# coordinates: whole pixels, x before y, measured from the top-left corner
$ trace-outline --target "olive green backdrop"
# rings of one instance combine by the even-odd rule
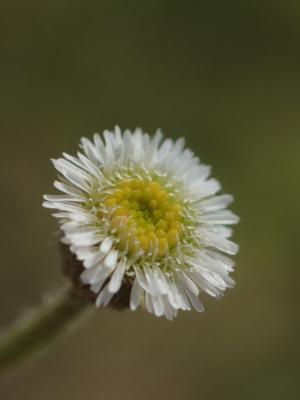
[[[172,323],[154,317],[142,311],[117,313],[109,310],[99,310],[75,331],[41,359],[32,360],[0,381],[0,398],[9,400],[150,399],[297,399],[299,394],[299,301],[300,173],[299,169],[300,147],[300,10],[299,1],[185,1],[24,1],[2,0],[0,6],[0,127],[1,231],[0,324],[5,326],[24,309],[38,303],[43,294],[63,284],[56,240],[57,222],[41,206],[42,194],[51,192],[55,173],[48,159],[60,156],[63,151],[74,152],[81,136],[118,125],[125,129],[140,126],[151,134],[158,127],[173,138],[183,136],[204,162],[213,165],[213,173],[222,183],[225,191],[236,195],[233,210],[242,217],[234,237],[241,247],[234,276],[238,284],[219,301],[204,297],[205,314],[183,313]]]

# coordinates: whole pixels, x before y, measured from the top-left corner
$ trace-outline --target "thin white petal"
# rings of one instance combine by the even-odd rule
[[[151,297],[153,309],[154,310],[154,314],[159,317],[163,315],[165,310],[164,302],[163,301],[161,296],[153,296]]]
[[[115,267],[117,263],[118,255],[118,251],[116,250],[112,250],[106,257],[104,261],[104,265],[105,267],[110,269]]]
[[[200,221],[207,224],[217,224],[221,225],[230,224],[235,224],[239,222],[239,217],[234,214],[229,210],[223,210],[216,212],[202,215],[200,218]]]
[[[191,291],[186,291],[187,297],[188,295],[189,300],[196,311],[201,312],[205,311],[204,310],[204,307],[200,300],[199,299],[195,294],[190,292]]]
[[[120,262],[118,266],[115,270],[112,276],[108,285],[108,289],[111,293],[115,293],[120,289],[125,271],[125,262]]]
[[[98,296],[96,300],[96,307],[103,306],[101,305],[105,306],[108,304],[114,295],[114,293],[109,292],[108,287],[108,285],[106,285],[102,290]]]
[[[144,270],[144,272],[149,289],[150,287],[150,291],[152,294],[159,295],[166,294],[166,290],[160,278],[149,268],[145,267]]]
[[[184,272],[182,272],[179,276],[179,277],[182,281],[182,282],[187,290],[194,294],[196,296],[198,296],[199,292],[199,290],[198,288],[191,278]]]
[[[233,255],[237,253],[238,249],[238,245],[231,241],[222,237],[221,237],[214,233],[208,230],[203,229],[202,232],[206,239],[208,245],[217,248],[217,249],[229,254]]]
[[[145,293],[145,304],[146,308],[150,313],[154,313],[154,310],[152,302],[152,295],[146,292]]]
[[[132,311],[136,310],[138,306],[140,303],[141,296],[142,294],[142,290],[139,284],[138,283],[137,279],[135,279],[132,286],[130,298],[130,308]]]
[[[106,237],[99,246],[98,251],[94,252],[85,258],[84,264],[85,268],[90,268],[97,264],[98,263],[103,260],[110,250],[113,244],[113,242],[111,238],[110,237]]]
[[[231,195],[226,194],[226,195],[215,196],[208,199],[204,200],[200,203],[201,209],[206,212],[211,211],[215,211],[226,208],[227,206],[233,202],[233,196]]]

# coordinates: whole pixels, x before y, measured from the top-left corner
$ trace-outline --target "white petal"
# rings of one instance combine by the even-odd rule
[[[46,201],[61,202],[81,202],[84,200],[80,197],[75,196],[61,195],[44,195],[43,197]]]
[[[96,307],[103,306],[101,305],[105,306],[108,304],[114,295],[114,293],[109,292],[108,287],[108,285],[106,285],[102,291],[100,293],[96,300]]]
[[[98,283],[90,285],[90,289],[93,293],[98,294],[103,285],[106,279],[105,277],[103,280],[98,282]]]
[[[101,162],[101,158],[99,157],[99,153],[96,148],[91,141],[86,138],[82,138],[81,141],[83,149],[88,159],[90,159],[93,163],[98,164],[96,163]]]
[[[145,274],[144,276],[144,271],[140,268],[139,267],[135,267],[136,277],[140,286],[148,293],[156,294],[155,290],[154,293],[152,288],[146,279]]]
[[[200,205],[202,210],[206,212],[211,211],[215,211],[226,208],[227,206],[233,202],[233,196],[231,195],[226,194],[226,195],[215,196],[205,200],[201,201]]]
[[[192,280],[185,272],[182,272],[179,276],[184,286],[188,291],[192,293],[196,296],[198,296],[199,292],[199,290],[195,283]]]
[[[159,317],[163,315],[164,313],[165,308],[164,303],[161,297],[162,296],[153,296],[151,297],[153,309],[154,310],[154,314]]]
[[[169,284],[169,290],[167,294],[168,300],[172,308],[176,310],[180,309],[180,305],[177,300],[175,295],[171,284]]]
[[[112,270],[110,269],[105,268],[103,265],[98,265],[97,268],[98,268],[96,272],[88,281],[87,283],[94,284],[104,280],[107,279],[110,274]],[[88,269],[87,272],[91,271],[91,269]],[[84,274],[83,272],[83,274],[82,277]]]
[[[125,262],[120,262],[118,266],[115,270],[112,276],[108,285],[108,289],[111,293],[115,293],[120,289],[125,271]]]
[[[53,213],[52,215],[57,218],[62,219],[66,219],[73,220],[77,222],[86,223],[95,223],[94,216],[86,213],[80,212],[82,213],[74,212],[59,212],[57,213]]]
[[[72,186],[68,184],[60,182],[61,181],[55,181],[54,183],[54,187],[59,190],[67,194],[72,195],[79,197],[81,197],[85,202],[86,197],[82,191],[80,189],[76,188],[72,185]]]
[[[75,205],[67,203],[63,203],[52,201],[45,201],[43,204],[44,207],[49,208],[65,211],[67,211],[77,213],[86,213],[85,209]]]
[[[167,319],[171,321],[177,314],[177,310],[173,308],[169,301],[168,296],[162,296],[162,300],[164,303],[164,314]]]
[[[82,261],[92,256],[97,252],[97,248],[95,248],[91,246],[77,246],[73,244],[72,244],[70,248],[71,251],[75,254],[76,254],[77,259]]]
[[[81,170],[78,168],[69,163],[66,160],[60,159],[56,160],[52,160],[53,163],[56,169],[69,181],[80,189],[84,191],[85,192],[89,192],[90,186],[89,181],[90,177]]]
[[[171,301],[171,300],[170,296],[169,299],[171,303],[174,308],[179,308],[185,310],[190,310],[191,308],[189,303],[184,292],[181,287],[179,287],[178,283],[173,282],[170,284],[170,288],[173,295],[175,299],[175,302],[174,305],[173,305]],[[176,307],[177,306],[173,306],[176,305],[178,306]]]
[[[102,252],[98,250],[97,252],[89,255],[85,258],[84,263],[84,267],[87,269],[93,268],[94,266],[99,265],[100,261],[103,261],[104,257],[105,257],[106,253],[102,253]]]
[[[100,246],[100,250],[103,254],[107,254],[111,249],[113,244],[113,242],[112,238],[108,237],[106,237],[103,241]]]
[[[79,151],[77,154],[80,160],[87,171],[98,179],[102,179],[103,177],[103,175],[99,167],[95,165],[95,164],[82,154]]]
[[[116,250],[112,250],[106,257],[104,261],[104,265],[105,267],[110,269],[115,268],[115,267],[117,263],[118,255],[118,251]]]
[[[72,244],[74,244],[78,246],[92,246],[97,244],[103,240],[103,239],[102,235],[94,233],[95,234],[91,234],[87,233],[89,234],[77,235],[72,236],[67,234],[67,236],[72,242]]]
[[[145,293],[145,304],[146,308],[150,313],[154,313],[154,310],[152,302],[152,295],[146,292]]]
[[[175,283],[174,281],[174,287],[177,293],[177,300],[178,298],[181,304],[181,308],[184,310],[191,310],[191,307],[188,299],[185,292],[185,288],[177,275],[176,273],[174,276]]]
[[[140,303],[142,292],[140,285],[138,283],[137,279],[135,279],[132,286],[130,298],[130,307],[132,311],[136,310],[138,306]]]
[[[212,285],[203,278],[202,275],[195,270],[189,270],[187,273],[191,278],[197,285],[200,289],[208,294],[213,297],[217,297],[221,295],[221,291],[217,288]]]
[[[149,268],[145,267],[144,270],[144,272],[148,286],[149,289],[150,287],[150,292],[155,295],[159,295],[166,294],[166,290],[160,278]]]
[[[226,256],[215,251],[209,249],[205,249],[204,252],[205,255],[209,257],[212,261],[220,263],[226,270],[230,272],[234,270],[234,268],[235,262],[230,258]]]
[[[190,292],[191,291],[186,291],[187,297],[188,295],[189,300],[196,311],[201,312],[205,311],[204,310],[204,307],[200,300],[199,299],[195,294]]]
[[[227,239],[231,238],[233,233],[233,230],[230,228],[226,226],[220,225],[209,225],[209,230],[214,233],[218,235]]]
[[[239,217],[238,217],[229,210],[223,210],[216,212],[202,215],[200,218],[200,221],[207,224],[218,224],[222,225],[231,224],[235,224],[239,222]]]
[[[87,257],[84,262],[85,269],[86,268],[90,268],[97,264],[98,263],[103,260],[110,250],[113,244],[113,240],[109,237],[106,237],[101,243],[98,249],[98,251],[94,252]]]
[[[203,229],[202,232],[205,237],[206,240],[208,245],[217,248],[217,249],[229,254],[233,255],[237,253],[238,249],[238,245],[231,241],[222,237],[221,237],[214,233],[208,230]]]

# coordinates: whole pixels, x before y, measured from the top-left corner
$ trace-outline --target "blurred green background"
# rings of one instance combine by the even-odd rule
[[[299,169],[300,149],[300,1],[164,1],[55,1],[2,1],[0,7],[0,115],[1,152],[0,163],[1,195],[1,246],[0,323],[5,326],[23,310],[38,303],[43,294],[64,284],[59,268],[60,260],[56,241],[57,223],[41,205],[42,194],[51,192],[55,173],[48,160],[64,152],[75,152],[79,138],[118,124],[124,129],[140,126],[152,134],[158,126],[170,137],[185,136],[189,147],[193,148],[204,162],[213,165],[213,174],[223,183],[224,191],[235,194],[234,211],[242,217],[234,237],[241,247],[234,276],[238,285],[220,301],[204,298],[205,314],[183,313],[172,323],[156,318],[142,311],[120,313],[108,310],[100,310],[44,357],[36,361],[30,360],[20,369],[0,380],[0,399],[52,399],[185,399],[299,399],[299,299],[300,173]]]

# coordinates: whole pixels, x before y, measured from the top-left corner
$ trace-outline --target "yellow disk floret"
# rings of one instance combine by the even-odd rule
[[[166,256],[177,244],[180,239],[182,232],[182,205],[172,197],[158,182],[152,181],[145,181],[137,179],[119,183],[114,187],[110,194],[105,197],[104,204],[107,210],[110,221],[111,233],[115,235],[119,240],[120,246],[123,250],[127,250],[130,255],[134,255],[138,252],[145,256],[153,257],[156,259]]]

